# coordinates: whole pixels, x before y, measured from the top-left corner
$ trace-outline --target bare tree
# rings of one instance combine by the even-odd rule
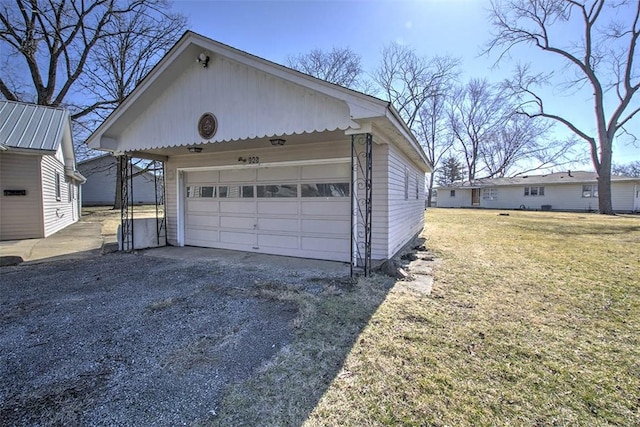
[[[615,175],[619,175],[633,177],[640,177],[640,161],[635,161],[625,164],[612,164],[612,173]]]
[[[0,44],[10,52],[1,65],[7,70],[26,69],[28,73],[11,72],[0,76],[0,93],[9,100],[29,101],[48,106],[65,106],[72,111],[77,158],[81,159],[92,157],[96,154],[81,142],[109,112],[122,102],[162,56],[177,40],[186,27],[186,17],[168,12],[169,4],[166,0],[139,0],[135,1],[101,0],[86,2],[79,0],[65,2],[17,0],[14,6],[3,4],[0,14]],[[110,167],[117,178],[114,208],[119,208],[120,177],[112,163]],[[149,162],[141,162],[139,174],[149,171],[155,173]]]
[[[433,186],[435,179],[435,175],[440,173],[440,164],[441,160],[452,148],[455,141],[450,131],[447,118],[447,96],[442,93],[437,93],[426,101],[419,112],[418,120],[414,124],[414,131],[424,150],[428,159],[434,167],[434,171],[429,176],[427,186],[428,188],[427,207],[431,207],[432,203]]]
[[[363,77],[363,71],[361,61],[361,56],[356,53],[347,47],[341,48],[335,47],[330,51],[323,51],[319,49],[313,49],[307,53],[286,57],[286,65],[291,68],[338,85],[349,88],[368,92],[370,88],[369,84]]]
[[[185,25],[185,17],[166,13],[169,5],[166,0],[147,0],[125,1],[118,0],[72,1],[17,0],[10,6],[5,1],[0,12],[0,43],[8,55],[3,55],[2,67],[17,72],[0,75],[0,92],[7,100],[26,101],[49,106],[64,106],[71,109],[73,119],[77,120],[101,109],[113,109],[133,87],[136,79],[148,72],[156,59],[175,41]]]
[[[435,171],[429,176],[427,206],[431,206],[432,191],[436,170],[441,159],[449,150],[454,143],[448,128],[446,109],[449,94],[459,73],[460,60],[449,56],[423,57],[417,55],[413,49],[403,45],[392,43],[382,49],[382,62],[374,74],[374,80],[382,88],[385,97],[389,100],[412,130],[423,148]]]
[[[488,140],[480,145],[479,152],[483,165],[486,169],[486,176],[491,178],[517,175],[549,167],[554,167],[572,162],[572,150],[575,143],[574,138],[563,141],[548,141],[549,133],[554,124],[545,118],[533,118],[517,113],[512,113]],[[518,173],[513,173],[516,168]]]
[[[452,132],[462,154],[466,165],[467,179],[471,180],[475,179],[477,174],[486,170],[482,163],[482,149],[493,141],[504,126],[510,113],[508,101],[485,79],[473,79],[456,89],[451,100],[449,112],[449,119]]]
[[[414,50],[404,45],[393,43],[384,47],[382,51],[382,63],[374,73],[374,80],[382,89],[386,98],[390,101],[411,129],[419,115],[421,109],[427,101],[437,95],[446,95],[452,83],[459,73],[460,60],[448,56],[422,57],[417,55]]]
[[[593,164],[598,176],[599,212],[606,214],[613,214],[611,198],[611,166],[614,139],[624,131],[625,127],[640,110],[637,93],[640,86],[637,49],[640,36],[640,3],[636,0],[623,0],[612,2],[601,0],[493,0],[490,15],[494,31],[486,52],[499,50],[501,59],[518,45],[529,45],[564,61],[567,67],[562,73],[564,81],[555,84],[578,90],[587,86],[595,115],[591,126],[581,128],[568,114],[548,111],[538,90],[541,84],[552,84],[554,73],[532,74],[528,66],[520,66],[509,88],[522,100],[521,111],[533,117],[538,116],[547,117],[564,125],[589,145]],[[566,38],[567,29],[574,28],[572,41]],[[562,27],[563,35],[555,32]]]

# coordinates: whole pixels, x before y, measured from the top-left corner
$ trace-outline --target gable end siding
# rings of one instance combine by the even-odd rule
[[[197,130],[197,123],[202,113],[211,112],[217,117],[218,125],[216,133],[208,142],[232,141],[265,137],[275,135],[307,133],[326,130],[345,129],[351,124],[349,107],[345,102],[270,75],[258,70],[215,55],[205,70],[194,62],[174,81],[154,98],[133,124],[127,127],[119,138],[119,150],[145,150],[169,142],[173,145],[185,145],[204,142]]]

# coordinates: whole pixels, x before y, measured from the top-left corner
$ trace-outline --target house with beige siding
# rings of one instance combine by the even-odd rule
[[[187,32],[131,94],[101,125],[88,140],[90,147],[120,155],[164,161],[167,217],[167,240],[170,245],[210,247],[357,263],[389,259],[421,232],[424,224],[424,177],[431,167],[422,149],[408,128],[388,102],[326,82],[233,48],[192,32]]]
[[[438,187],[438,207],[468,207],[502,209],[543,210],[587,212],[599,211],[597,173],[581,171],[567,171],[542,175],[526,175],[508,178],[482,179],[454,183],[450,185]],[[612,203],[614,212],[640,212],[640,178],[613,175],[611,179]]]
[[[11,101],[0,101],[0,240],[13,240],[46,237],[79,220],[80,214],[80,186],[84,181],[84,177],[77,171],[72,137],[70,116],[67,110]]]

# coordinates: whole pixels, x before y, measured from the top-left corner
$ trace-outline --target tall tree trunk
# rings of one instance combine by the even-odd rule
[[[427,207],[432,207],[432,195],[434,180],[434,173],[433,171],[430,175],[428,187],[428,194],[427,203]]]
[[[614,214],[612,203],[611,180],[612,143],[612,137],[611,139],[606,136],[601,136],[599,146],[601,147],[599,167],[596,170],[598,174],[598,189],[599,213],[603,214],[612,215]]]

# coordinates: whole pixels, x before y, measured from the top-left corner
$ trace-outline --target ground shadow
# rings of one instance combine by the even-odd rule
[[[175,259],[137,254],[110,253],[104,256],[34,263],[3,268],[0,289],[0,344],[2,348],[0,370],[5,385],[0,397],[0,425],[40,424],[129,425],[226,425],[303,424],[339,371],[353,344],[394,283],[390,278],[354,282],[348,277],[349,265],[333,270],[306,264],[302,260],[289,262],[255,262],[241,256],[232,262],[214,258]]]

